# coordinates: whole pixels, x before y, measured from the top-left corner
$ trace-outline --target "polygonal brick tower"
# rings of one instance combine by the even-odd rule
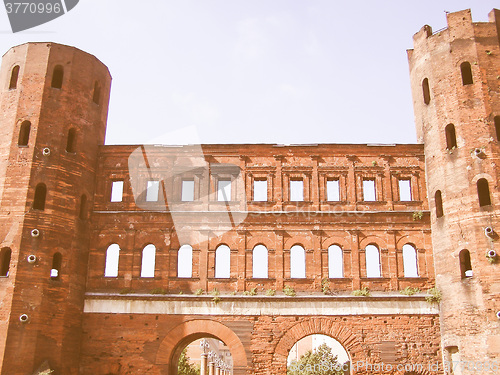
[[[496,360],[497,367],[500,356],[500,264],[498,257],[500,250],[500,193],[498,188],[500,168],[500,10],[493,10],[487,23],[473,23],[470,10],[447,14],[448,28],[433,33],[429,26],[424,26],[414,37],[414,49],[408,51],[418,141],[424,144],[426,163],[427,187],[432,214],[432,235],[437,287],[442,291],[441,316],[441,329],[444,360],[456,362],[455,374],[469,374],[473,373],[498,374],[498,367],[490,369]]]
[[[0,75],[0,213],[0,373],[5,374],[30,374],[40,366],[54,370],[54,374],[78,374],[81,333],[81,324],[87,267],[89,236],[88,210],[93,200],[98,149],[104,142],[111,78],[107,68],[93,56],[71,47],[50,43],[28,43],[13,48],[4,55]]]

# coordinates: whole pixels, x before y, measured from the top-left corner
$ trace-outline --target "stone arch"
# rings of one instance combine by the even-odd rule
[[[271,249],[275,249],[276,245],[275,247],[276,241],[273,239],[271,239],[263,235],[257,235],[259,236],[254,236],[250,237],[247,241],[246,248],[248,249],[252,249],[256,246],[260,244],[265,246],[268,250]]]
[[[360,240],[359,247],[361,249],[365,249],[367,245],[375,245],[380,249],[386,249],[387,247],[387,241],[383,238],[378,236],[370,235]]]
[[[352,363],[354,359],[359,360],[360,357],[365,357],[360,338],[356,335],[344,325],[327,318],[311,318],[300,322],[291,327],[277,343],[273,356],[274,374],[285,374],[287,366],[287,359],[289,352],[295,343],[305,337],[314,334],[320,334],[332,337],[340,343],[347,352]]]
[[[233,375],[242,375],[246,374],[249,368],[247,354],[243,345],[240,339],[232,330],[222,323],[213,320],[205,319],[195,319],[180,324],[168,332],[166,334],[158,349],[155,363],[159,365],[165,365],[168,369],[168,374],[173,375],[177,374],[176,366],[181,353],[185,346],[195,340],[205,337],[215,338],[223,341],[230,351],[233,359]]]
[[[325,239],[324,239],[321,245],[321,249],[323,250],[327,250],[329,246],[333,245],[337,245],[341,247],[343,249],[350,249],[351,245],[349,241],[345,239],[347,238],[346,237],[336,236],[332,236]]]
[[[302,246],[306,251],[309,250],[313,249],[313,242],[311,236],[303,235],[293,235],[285,241],[284,245],[284,249],[286,250],[290,250],[293,246],[298,245]]]

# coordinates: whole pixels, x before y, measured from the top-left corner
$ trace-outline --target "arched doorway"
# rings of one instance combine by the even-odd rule
[[[217,373],[221,375],[232,375],[233,361],[229,348],[221,341],[217,339],[207,337],[205,338],[196,340],[187,345],[182,351],[177,365],[178,375],[206,375],[210,373]]]

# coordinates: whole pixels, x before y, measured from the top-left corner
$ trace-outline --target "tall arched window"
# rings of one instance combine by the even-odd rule
[[[99,104],[100,100],[100,94],[101,90],[98,81],[96,81],[94,85],[93,98],[93,102],[97,104]]]
[[[87,198],[85,194],[84,193],[81,197],[80,201],[79,210],[79,218],[82,220],[86,220],[87,216]]]
[[[191,245],[182,245],[178,251],[177,278],[192,278],[192,273],[193,251]]]
[[[106,257],[105,270],[104,277],[118,277],[119,262],[119,258],[120,248],[118,244],[111,244],[108,248],[106,252]]]
[[[436,217],[439,218],[443,216],[444,212],[443,210],[442,199],[441,191],[439,190],[437,190],[435,194],[435,203]]]
[[[445,128],[445,132],[447,149],[450,150],[457,147],[456,135],[455,128],[453,124],[448,124]]]
[[[5,247],[0,250],[0,275],[1,277],[5,277],[9,276],[10,265],[11,257],[11,249],[6,247]]]
[[[33,205],[33,209],[42,210],[46,209],[45,208],[46,196],[47,190],[46,186],[44,183],[40,183],[36,186]]]
[[[11,76],[9,85],[9,89],[16,89],[17,87],[17,85],[20,67],[17,65],[13,67],[11,74]]]
[[[365,250],[366,262],[366,271],[367,277],[381,277],[381,270],[380,255],[378,247],[374,245],[368,245]]]
[[[53,71],[51,86],[55,88],[61,89],[62,88],[64,72],[63,67],[60,65],[56,65]]]
[[[142,252],[141,273],[141,277],[146,278],[150,278],[154,277],[155,273],[155,265],[156,249],[154,245],[150,244],[145,246]]]
[[[405,244],[402,249],[403,255],[404,277],[419,277],[418,272],[417,258],[417,254],[416,250],[413,246],[409,244]]]
[[[302,246],[298,245],[294,245],[290,251],[290,278],[305,278],[306,276],[305,250]]]
[[[423,99],[425,104],[429,104],[430,102],[430,92],[428,78],[424,78],[423,82],[422,80]]]
[[[473,78],[471,68],[471,64],[468,62],[463,62],[460,66],[462,78],[463,85],[468,85],[473,84]]]
[[[60,279],[60,275],[62,264],[62,254],[58,252],[56,252],[53,256],[52,266],[50,274],[51,279],[54,280],[58,280]]]
[[[252,255],[252,278],[268,278],[268,250],[265,246],[260,244],[254,247]]]
[[[337,245],[331,245],[328,249],[328,262],[329,278],[343,278],[343,253],[341,248]]]
[[[21,123],[18,140],[18,146],[28,146],[30,134],[31,124],[29,121],[25,121]]]
[[[76,129],[74,128],[70,128],[72,129],[69,129],[67,137],[66,152],[71,153],[75,153],[76,147]]]
[[[479,203],[481,207],[491,205],[491,201],[489,188],[488,181],[484,178],[482,178],[477,181],[477,188]]]
[[[466,278],[474,276],[473,275],[471,263],[470,254],[468,250],[464,249],[462,250],[461,250],[459,254],[460,265],[461,279]]]
[[[219,245],[215,252],[215,278],[230,278],[230,248],[225,245]]]

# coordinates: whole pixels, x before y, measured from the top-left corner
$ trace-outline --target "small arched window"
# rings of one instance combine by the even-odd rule
[[[437,190],[435,194],[435,207],[436,217],[438,218],[442,217],[444,213],[443,210],[442,199],[442,195],[440,190]]]
[[[10,265],[11,257],[11,249],[6,247],[1,249],[0,254],[0,275],[1,277],[5,277],[9,276]]]
[[[60,279],[60,275],[62,264],[62,254],[58,252],[56,252],[53,256],[51,272],[50,271],[50,276],[52,280],[58,280]]]
[[[265,245],[260,244],[255,246],[253,250],[252,257],[252,278],[268,278],[268,250]]]
[[[191,245],[182,245],[178,251],[177,278],[192,278],[192,273],[193,251]]]
[[[328,262],[329,278],[343,278],[343,253],[341,248],[337,245],[331,245],[328,249]]]
[[[56,65],[54,68],[52,78],[51,86],[54,88],[60,89],[62,88],[64,72],[63,67],[60,65]]]
[[[9,89],[16,89],[17,87],[18,78],[20,69],[19,65],[15,65],[12,70],[11,75],[9,86]]]
[[[366,264],[366,273],[367,277],[381,277],[381,270],[380,255],[378,247],[374,245],[368,245],[365,250]]]
[[[25,121],[21,123],[18,140],[18,146],[28,146],[30,134],[31,124],[29,121]]]
[[[100,86],[98,81],[96,81],[94,85],[93,97],[93,101],[95,104],[99,104],[100,100],[100,95],[101,91]]]
[[[491,205],[490,191],[488,181],[484,178],[482,178],[477,181],[477,188],[479,203],[480,207]]]
[[[106,257],[105,270],[104,277],[118,277],[119,262],[119,258],[120,248],[118,244],[111,244],[108,248],[106,252]]]
[[[305,278],[306,276],[305,250],[302,246],[298,245],[294,245],[290,251],[290,278]]]
[[[87,217],[87,198],[85,194],[83,194],[80,199],[79,212],[79,217],[81,220],[85,220]]]
[[[445,131],[447,150],[451,150],[457,147],[457,145],[455,127],[453,124],[449,124],[445,127]]]
[[[225,245],[220,245],[215,252],[215,278],[230,278],[230,248]]]
[[[459,254],[460,266],[461,277],[462,279],[470,277],[474,276],[473,275],[471,263],[470,254],[468,250],[466,249],[462,249]]]
[[[153,278],[155,274],[155,268],[156,248],[154,245],[150,244],[145,246],[142,252],[141,273],[141,277],[146,278]]]
[[[76,130],[75,128],[71,128],[68,132],[66,148],[66,152],[71,153],[75,153],[76,141]]]
[[[405,244],[402,249],[403,261],[404,273],[404,277],[419,277],[418,273],[417,256],[416,248],[409,244]]]
[[[42,210],[46,209],[45,208],[46,196],[47,190],[46,186],[44,183],[40,183],[36,186],[33,205],[33,209]]]
[[[430,102],[430,90],[429,85],[428,78],[424,78],[423,82],[422,80],[423,99],[425,104],[429,104]]]
[[[469,62],[463,62],[460,66],[462,78],[462,81],[463,85],[468,85],[473,84],[473,78],[472,74],[471,65]]]

